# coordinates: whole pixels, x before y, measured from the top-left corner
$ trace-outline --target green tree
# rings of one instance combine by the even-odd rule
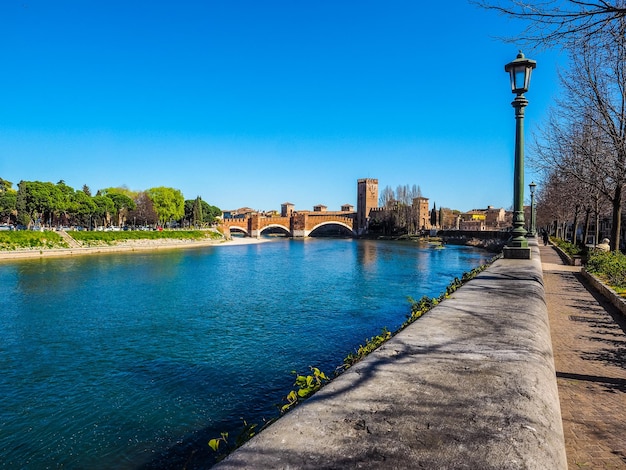
[[[185,216],[184,203],[184,198],[182,192],[177,189],[166,187],[157,187],[146,190],[152,201],[160,223],[164,224],[171,221],[179,221]]]
[[[430,223],[433,228],[437,226],[437,212],[436,205],[434,202],[433,207],[433,208],[430,215]]]
[[[209,204],[202,200],[201,199],[202,210],[202,214],[204,223],[213,224],[218,217],[222,215],[222,210],[215,206]]]
[[[13,183],[7,180],[5,180],[2,178],[0,178],[0,192],[2,192],[12,190]]]
[[[96,222],[99,218],[100,224],[101,225],[105,226],[109,219],[111,214],[115,213],[115,206],[112,200],[107,196],[99,195],[93,196],[93,201],[95,205],[94,217]]]
[[[215,206],[209,204],[199,197],[194,200],[185,200],[185,214],[184,218],[194,224],[194,208],[197,200],[201,209],[201,218],[198,213],[195,220],[201,220],[201,224],[213,224],[218,217],[222,215],[222,210]]]
[[[130,211],[134,210],[136,207],[134,200],[139,193],[131,190],[124,186],[120,187],[111,187],[99,190],[98,194],[109,197],[113,202],[115,207],[114,215],[116,220],[116,224],[120,226],[124,224],[128,217]]]
[[[12,215],[15,214],[17,207],[17,192],[14,190],[6,190],[4,191],[0,191],[0,218],[5,219],[8,224]]]
[[[73,202],[75,190],[71,187],[65,184],[64,180],[60,180],[56,185],[58,190],[57,194],[58,194],[57,204],[54,210],[54,215],[58,215],[61,220],[56,223],[69,224],[73,208]]]
[[[194,201],[192,212],[192,216],[193,224],[197,226],[202,225],[204,221],[203,218],[203,210],[201,202],[203,202],[202,201],[199,195]]]
[[[137,207],[135,203],[128,195],[117,193],[111,193],[107,195],[113,202],[117,216],[117,225],[123,225],[129,212]]]
[[[59,188],[54,184],[47,182],[45,183],[37,181],[21,181],[18,185],[18,190],[16,203],[19,219],[27,225],[31,225],[33,221],[40,221],[43,223],[49,223],[53,215],[58,212],[62,202],[62,194]]]
[[[76,225],[89,225],[92,217],[97,211],[97,207],[94,199],[83,191],[76,191],[73,196],[71,203],[71,207],[72,223]]]
[[[9,223],[11,216],[16,213],[16,207],[17,195],[16,191],[12,188],[13,184],[10,182],[1,178],[0,179],[0,218],[6,218],[6,222]]]

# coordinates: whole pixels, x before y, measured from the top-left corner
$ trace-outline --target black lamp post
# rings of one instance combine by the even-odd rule
[[[508,241],[504,251],[504,258],[530,259],[531,253],[526,237],[523,202],[524,192],[524,109],[528,103],[524,95],[528,90],[532,70],[536,67],[536,62],[528,59],[520,52],[515,60],[505,65],[505,71],[510,73],[510,77],[512,92],[517,95],[512,104],[515,110],[516,125],[515,146],[514,185],[514,199],[513,204],[514,208],[512,238]]]
[[[530,229],[529,236],[534,237],[536,236],[536,214],[534,196],[535,190],[537,185],[533,181],[529,185],[530,194],[531,198],[530,223]]]

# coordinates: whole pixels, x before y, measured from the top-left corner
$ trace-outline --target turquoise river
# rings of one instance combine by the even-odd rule
[[[225,431],[235,436],[243,421],[258,423],[275,416],[282,399],[293,387],[293,370],[303,373],[315,365],[330,375],[348,353],[385,327],[393,331],[403,323],[410,309],[407,297],[438,296],[452,279],[492,258],[489,253],[467,247],[447,246],[442,249],[416,243],[322,239],[293,240],[281,239],[265,243],[137,253],[0,262],[0,469],[93,469],[208,468],[213,457],[207,441]]]

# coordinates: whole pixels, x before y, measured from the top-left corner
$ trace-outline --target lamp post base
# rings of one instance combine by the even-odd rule
[[[503,254],[505,259],[531,259],[531,247],[515,247],[507,246],[503,248]]]

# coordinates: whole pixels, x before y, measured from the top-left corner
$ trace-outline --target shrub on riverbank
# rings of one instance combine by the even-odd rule
[[[566,253],[571,257],[573,256],[582,254],[583,249],[579,246],[567,241],[557,238],[551,237],[550,239],[552,243],[558,247]]]
[[[595,275],[604,281],[613,288],[622,289],[626,288],[626,255],[620,252],[602,252],[594,249],[590,254],[586,266],[587,272]]]
[[[22,249],[44,249],[65,248],[69,247],[66,241],[58,234],[54,232],[48,231],[41,232],[37,231],[2,231],[0,234],[0,250],[11,251]]]
[[[104,244],[109,245],[113,245],[119,242],[138,240],[192,240],[215,239],[222,238],[222,235],[213,231],[189,230],[169,230],[167,231],[123,231],[115,232],[85,231],[69,232],[70,236],[85,246],[100,245]]]

